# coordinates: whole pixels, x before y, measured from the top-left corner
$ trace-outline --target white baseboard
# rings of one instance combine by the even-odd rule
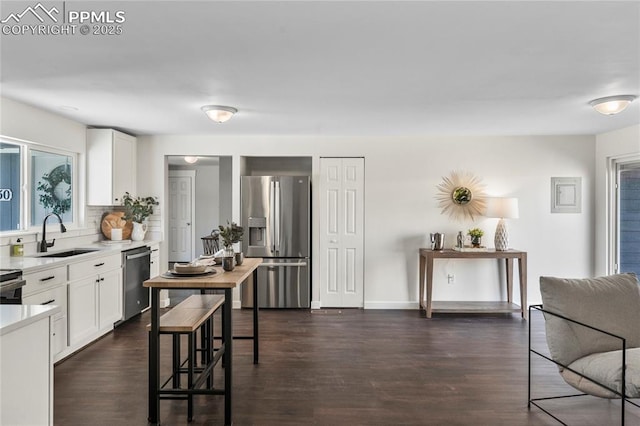
[[[382,301],[378,301],[370,302],[364,301],[364,309],[382,309],[405,310],[415,310],[419,309],[419,302],[400,302]]]
[[[364,309],[383,309],[406,310],[416,310],[420,308],[418,302],[368,302],[364,301]],[[314,310],[321,309],[322,305],[321,301],[311,301],[311,309]]]
[[[161,308],[165,308],[169,306],[170,306],[170,298],[165,298],[167,299],[161,299],[160,302],[159,307]]]
[[[234,300],[232,306],[233,309],[241,309],[241,301],[239,300]]]

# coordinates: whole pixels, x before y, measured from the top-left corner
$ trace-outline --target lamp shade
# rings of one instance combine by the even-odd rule
[[[589,102],[590,105],[598,112],[605,115],[613,115],[623,111],[632,101],[636,99],[636,96],[632,95],[619,95],[617,96],[612,96],[596,99]]]
[[[493,218],[519,218],[518,199],[516,198],[485,198],[486,206],[485,216]]]
[[[228,121],[238,110],[235,108],[227,106],[213,105],[207,105],[202,107],[201,106],[202,111],[213,121],[218,123],[222,123]]]

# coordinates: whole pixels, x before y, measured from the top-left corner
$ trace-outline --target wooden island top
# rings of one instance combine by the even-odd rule
[[[168,289],[215,289],[234,288],[240,284],[248,278],[259,264],[262,263],[262,258],[245,258],[242,265],[235,266],[234,271],[225,271],[219,266],[215,266],[216,273],[212,275],[189,277],[182,276],[178,278],[165,278],[161,276],[157,276],[144,282],[145,287]]]

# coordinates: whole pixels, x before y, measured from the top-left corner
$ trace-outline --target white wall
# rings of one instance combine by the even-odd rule
[[[239,181],[239,156],[313,156],[313,180],[317,181],[320,156],[359,156],[365,159],[365,308],[416,308],[418,296],[418,248],[427,246],[428,232],[446,232],[448,247],[452,245],[457,231],[478,225],[486,231],[485,242],[491,245],[497,219],[480,219],[475,223],[456,223],[441,214],[435,201],[436,185],[454,169],[471,171],[483,178],[488,196],[518,196],[520,203],[520,219],[509,221],[511,246],[529,252],[528,278],[530,303],[540,302],[538,280],[540,275],[588,276],[593,274],[594,220],[594,166],[595,136],[502,137],[342,138],[298,137],[223,137],[185,136],[139,137],[139,157],[147,159],[147,179],[141,182],[140,192],[158,194],[167,193],[162,186],[166,180],[164,155],[233,155],[233,182]],[[498,269],[493,261],[437,261],[434,277],[434,300],[493,300],[505,292],[497,285]],[[579,214],[550,214],[550,177],[583,177],[583,212]],[[312,300],[319,301],[318,256],[314,256]],[[233,190],[233,213],[235,221],[239,219],[239,192],[236,184]],[[318,252],[318,226],[316,213],[312,233],[314,254]],[[456,283],[447,285],[447,273],[455,273]],[[319,198],[316,190],[313,201],[316,211]]]
[[[69,151],[79,153],[84,155],[86,151],[86,126],[58,115],[3,97],[0,101],[0,134],[34,143],[52,146]]]
[[[595,217],[596,221],[595,232],[595,275],[604,275],[613,271],[608,271],[608,255],[610,247],[610,235],[608,231],[609,209],[609,189],[610,179],[608,167],[611,159],[620,159],[628,156],[640,154],[640,124],[596,136],[595,159],[596,192]]]

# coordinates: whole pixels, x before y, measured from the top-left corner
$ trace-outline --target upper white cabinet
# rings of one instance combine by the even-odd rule
[[[122,196],[126,192],[136,195],[136,138],[112,129],[87,129],[87,204],[103,206],[120,205]]]

